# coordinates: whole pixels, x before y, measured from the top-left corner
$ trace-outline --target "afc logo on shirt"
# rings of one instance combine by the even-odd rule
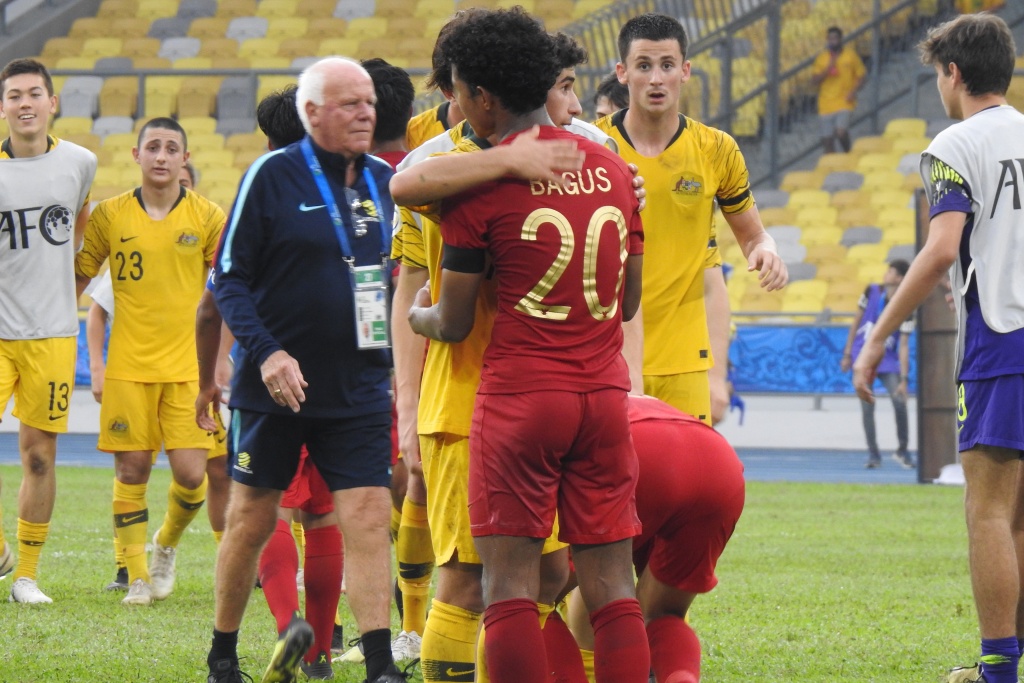
[[[49,245],[60,246],[69,242],[74,231],[75,213],[67,207],[57,204],[46,207],[29,207],[4,211],[0,211],[0,241],[6,236],[9,243],[10,250],[27,249],[36,242],[31,236],[31,232],[36,231]]]

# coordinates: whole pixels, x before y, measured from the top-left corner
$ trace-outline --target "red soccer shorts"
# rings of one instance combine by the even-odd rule
[[[560,527],[559,540],[572,544],[593,544],[608,543],[632,537],[641,531],[633,496],[639,470],[629,431],[625,390],[605,389],[587,393],[548,391],[517,394],[486,394],[477,396],[470,437],[469,512],[473,536],[507,535],[545,539],[550,534],[557,506]]]
[[[706,594],[718,584],[715,572],[717,562],[733,532],[743,509],[745,492],[742,463],[727,442],[714,430],[695,420],[686,423],[652,420],[633,424],[633,438],[641,470],[636,492],[638,511],[643,524],[643,534],[634,540],[633,560],[638,577],[647,567],[660,582],[685,592]]]
[[[290,508],[297,508],[313,515],[323,515],[334,511],[333,497],[316,466],[309,457],[306,447],[302,446],[300,453],[300,461],[295,475],[288,488],[284,493],[281,502],[281,507]]]

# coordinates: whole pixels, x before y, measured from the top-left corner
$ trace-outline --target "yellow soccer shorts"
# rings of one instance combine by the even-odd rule
[[[210,460],[227,455],[227,434],[222,414],[220,410],[214,410],[213,417],[217,427],[213,434],[213,445],[208,452],[208,460]]]
[[[27,340],[0,340],[0,417],[12,395],[15,401],[13,415],[23,424],[44,431],[56,433],[66,433],[68,426],[68,412],[75,381],[75,367],[77,355],[77,339],[72,336]]]
[[[100,412],[99,450],[107,452],[144,451],[158,451],[162,445],[165,450],[186,449],[210,450],[214,445],[212,436],[196,425],[194,404],[198,391],[198,381],[171,383],[142,383],[108,378],[105,383]]]
[[[644,393],[657,398],[688,414],[697,418],[711,426],[711,406],[710,387],[707,370],[671,375],[644,375]]]
[[[427,511],[436,565],[441,566],[451,561],[457,551],[460,563],[481,564],[471,533],[468,507],[469,439],[465,436],[441,433],[427,435],[420,435],[420,452],[427,493]],[[568,546],[558,540],[558,521],[556,516],[551,535],[545,541],[542,553],[547,554]]]

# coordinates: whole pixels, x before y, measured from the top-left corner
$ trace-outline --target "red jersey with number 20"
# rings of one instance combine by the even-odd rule
[[[582,171],[566,174],[566,188],[549,182],[503,178],[443,201],[441,228],[445,243],[458,248],[486,250],[490,255],[497,284],[498,307],[490,342],[484,356],[479,394],[498,394],[545,390],[588,392],[603,388],[629,388],[628,372],[622,355],[621,304],[627,254],[643,254],[643,230],[632,186],[632,174],[620,157],[600,145],[549,125],[540,128],[540,139],[574,139],[586,156]],[[511,143],[515,134],[501,143]]]

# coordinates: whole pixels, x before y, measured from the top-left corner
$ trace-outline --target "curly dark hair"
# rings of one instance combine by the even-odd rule
[[[555,58],[558,64],[559,70],[570,69],[587,62],[588,58],[588,51],[572,37],[562,32],[558,32],[551,37],[554,45]]]
[[[362,61],[362,66],[367,70],[373,81],[377,99],[376,106],[376,121],[374,135],[376,143],[387,142],[405,138],[407,125],[412,113],[412,105],[415,98],[415,89],[409,76],[405,70],[391,64],[380,57]]]
[[[617,45],[620,55],[620,60],[625,64],[632,42],[639,40],[659,41],[673,39],[678,41],[683,58],[685,59],[688,45],[688,39],[684,28],[677,19],[666,15],[654,13],[646,13],[629,19],[621,28],[618,37]]]
[[[452,94],[453,86],[451,72],[451,66],[444,48],[444,42],[454,28],[468,17],[483,10],[475,7],[457,11],[449,21],[440,30],[432,54],[432,70],[425,84],[428,89],[437,89],[448,95]]]
[[[258,105],[256,114],[258,126],[267,136],[273,149],[278,149],[298,141],[304,137],[306,133],[299,116],[296,105],[297,85],[291,84],[266,96]]]
[[[556,60],[552,37],[544,31],[540,24],[520,7],[516,8],[477,12],[455,26],[443,42],[443,49],[460,79],[473,91],[479,86],[497,97],[508,111],[516,115],[525,115],[543,106],[560,70]]]

